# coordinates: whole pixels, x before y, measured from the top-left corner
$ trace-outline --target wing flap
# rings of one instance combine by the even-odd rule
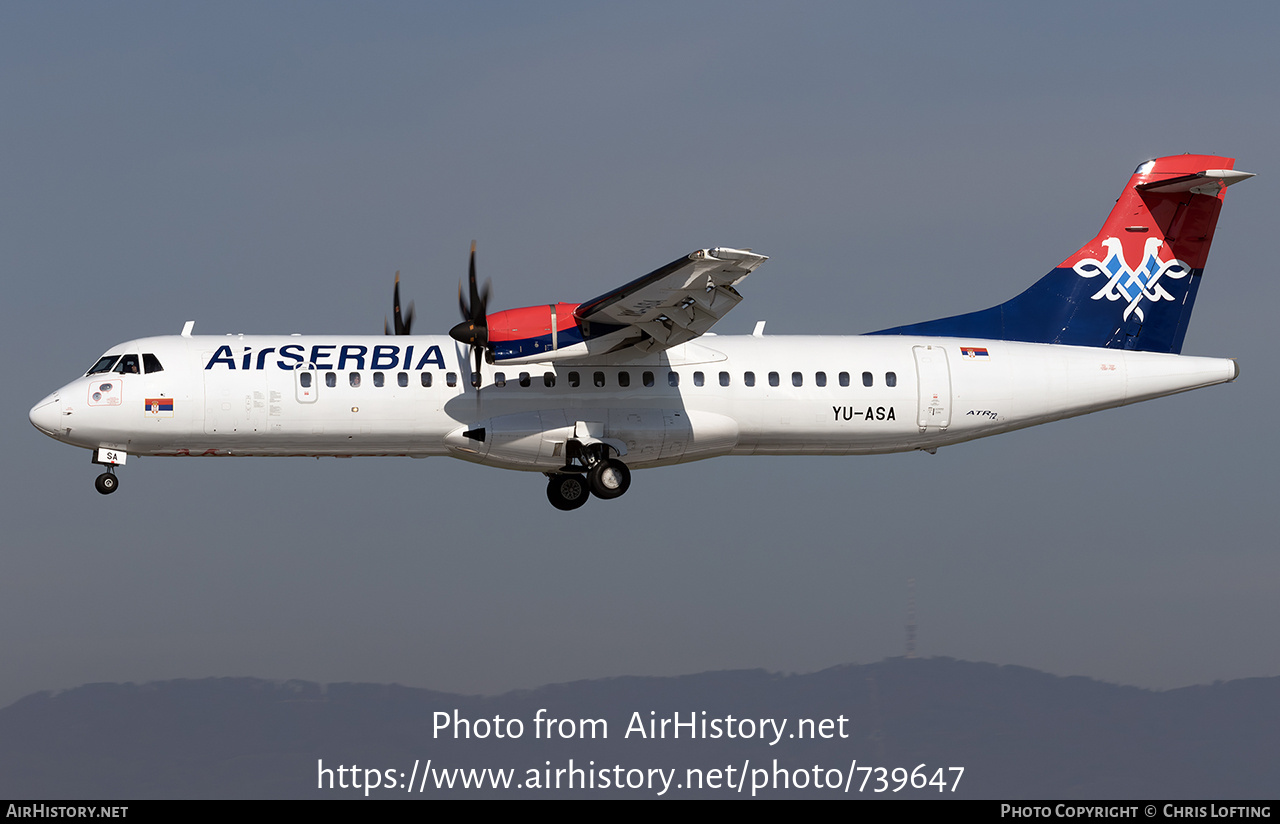
[[[735,286],[768,258],[750,251],[720,247],[696,251],[631,282],[616,290],[582,304],[574,312],[579,323],[601,323],[634,328],[636,335],[632,345],[646,352],[670,348],[702,335],[743,299]]]

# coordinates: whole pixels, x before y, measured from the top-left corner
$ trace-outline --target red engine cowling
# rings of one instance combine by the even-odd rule
[[[512,359],[535,357],[583,342],[583,336],[576,323],[574,312],[578,304],[559,303],[513,309],[489,314],[486,318],[489,349],[495,362]]]

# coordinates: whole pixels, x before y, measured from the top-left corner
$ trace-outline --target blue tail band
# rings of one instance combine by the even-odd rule
[[[1139,298],[1139,305],[1126,315],[1125,293],[1118,288],[1112,291],[1122,299],[1109,300],[1104,292],[1096,301],[1094,297],[1113,281],[1083,277],[1073,268],[1056,268],[1017,297],[994,307],[966,314],[871,332],[875,335],[908,335],[986,339],[1180,353],[1202,274],[1201,269],[1190,269],[1179,280],[1161,279],[1157,286],[1170,297],[1155,304]]]

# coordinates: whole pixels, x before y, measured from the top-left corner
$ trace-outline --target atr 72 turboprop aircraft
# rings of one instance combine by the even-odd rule
[[[103,495],[117,490],[116,469],[130,456],[447,456],[507,469],[543,472],[550,502],[563,511],[626,493],[633,468],[658,467],[725,455],[859,455],[936,448],[1233,380],[1239,375],[1236,361],[1179,355],[1226,189],[1253,175],[1233,170],[1234,159],[1186,154],[1152,160],[1138,166],[1098,235],[1020,295],[986,310],[855,336],[764,336],[761,322],[751,336],[714,336],[709,329],[743,299],[736,287],[767,258],[749,251],[722,247],[698,250],[598,298],[580,304],[554,303],[487,314],[488,288],[477,289],[473,245],[468,300],[458,293],[464,320],[446,336],[410,335],[412,309],[402,317],[396,279],[394,336],[193,336],[190,320],[179,336],[140,338],[113,346],[89,370],[30,409],[30,422],[53,439],[92,450],[92,461],[107,467],[95,482]]]

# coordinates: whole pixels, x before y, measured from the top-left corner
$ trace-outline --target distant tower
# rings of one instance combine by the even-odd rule
[[[885,734],[882,728],[882,722],[880,706],[878,696],[878,686],[873,668],[866,679],[868,685],[869,699],[869,721],[870,729],[867,740],[874,745],[876,759],[881,763],[885,763]]]
[[[908,579],[908,603],[906,633],[906,658],[911,659],[915,657],[916,628],[917,630],[915,611],[915,578]]]

